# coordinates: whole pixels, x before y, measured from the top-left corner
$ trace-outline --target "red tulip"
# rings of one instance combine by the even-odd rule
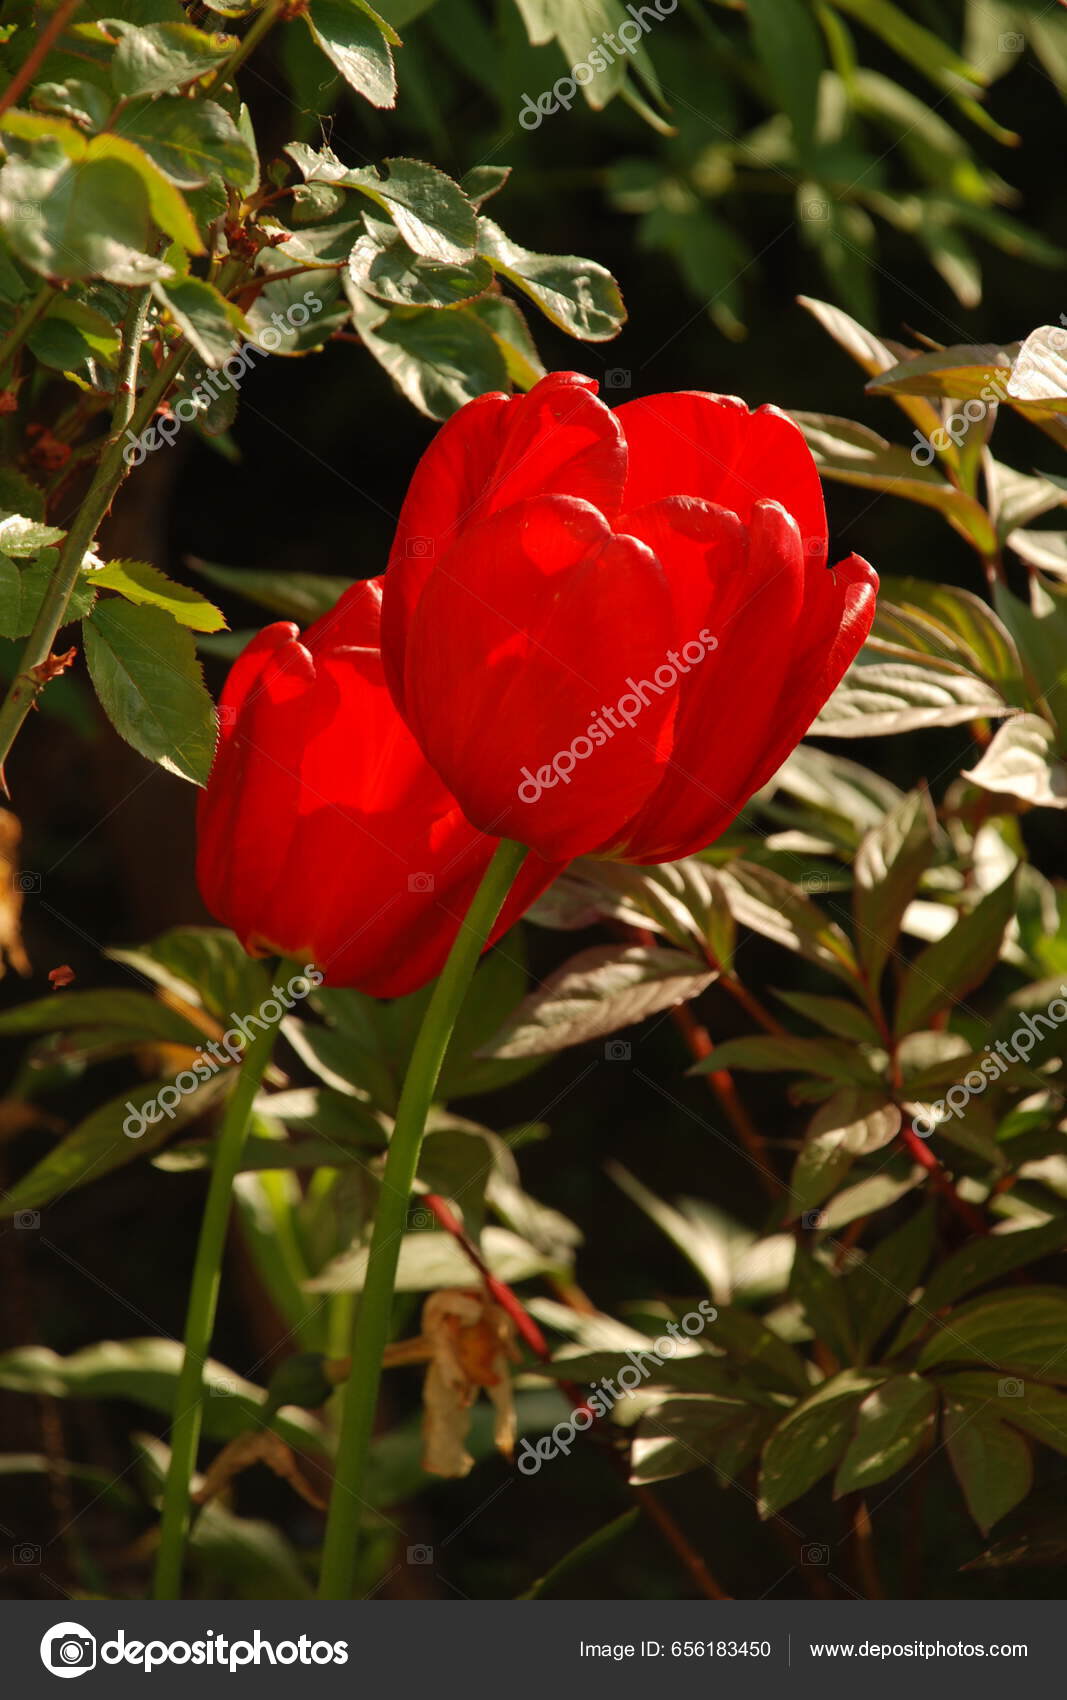
[[[474,829],[421,753],[385,687],[378,644],[380,581],[356,585],[302,636],[292,623],[272,624],[254,638],[232,668],[221,701],[220,747],[199,810],[198,879],[206,903],[254,955],[280,953],[315,963],[333,985],[356,985],[378,996],[399,996],[423,984],[439,972],[497,843]],[[560,870],[529,857],[492,935],[498,937]]]
[[[816,466],[796,425],[772,406],[751,413],[739,399],[692,392],[653,396],[610,410],[596,399],[596,383],[575,373],[555,373],[522,398],[491,394],[471,402],[442,427],[417,469],[403,508],[386,578],[381,645],[390,690],[428,759],[481,830],[519,840],[554,862],[593,853],[646,863],[677,859],[712,842],[797,745],[862,645],[873,618],[877,578],[856,555],[828,571],[825,511]]]

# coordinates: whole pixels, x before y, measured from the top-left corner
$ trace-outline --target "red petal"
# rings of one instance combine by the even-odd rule
[[[526,842],[549,860],[567,860],[603,842],[649,795],[664,767],[676,696],[649,681],[673,642],[674,616],[664,571],[647,547],[632,538],[613,536],[604,518],[589,503],[547,495],[510,507],[469,533],[429,580],[411,625],[406,677],[409,719],[428,758],[453,790],[469,819],[486,831]]]
[[[618,508],[626,467],[626,446],[614,414],[596,399],[594,381],[572,373],[551,373],[523,397],[484,396],[464,407],[443,426],[417,466],[400,517],[389,564],[383,621],[383,645],[388,679],[397,701],[403,705],[403,649],[411,616],[430,574],[465,529],[509,505],[533,495],[559,493],[579,497],[610,513]]]
[[[767,497],[777,501],[796,519],[810,566],[824,568],[827,554],[827,530],[821,486],[813,458],[798,427],[781,410],[767,405],[751,413],[740,399],[697,392],[678,392],[642,398],[622,405],[615,413],[625,433],[629,452],[629,469],[624,504],[628,512],[670,495],[692,495],[734,511],[747,524],[756,501]]]

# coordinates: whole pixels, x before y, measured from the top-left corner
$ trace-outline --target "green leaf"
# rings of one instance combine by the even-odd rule
[[[882,491],[937,510],[972,544],[987,552],[994,552],[998,544],[995,531],[981,503],[941,476],[935,468],[917,463],[908,449],[891,443],[863,425],[838,417],[792,410],[791,417],[800,426],[822,476],[837,482]],[[909,371],[909,363],[900,370]]]
[[[111,155],[72,161],[52,142],[37,145],[27,157],[10,157],[0,173],[0,219],[16,257],[32,270],[48,277],[76,279],[98,276],[123,285],[144,285],[169,274],[170,268],[147,251],[155,245],[152,207],[143,175],[125,159]]]
[[[917,892],[919,881],[933,859],[936,822],[927,791],[921,790],[909,794],[885,816],[881,824],[867,833],[859,845],[854,861],[853,913],[858,955],[873,989],[878,989],[885,963],[895,947],[904,913]]]
[[[1037,807],[1067,808],[1067,763],[1057,756],[1055,737],[1047,722],[1036,714],[1017,713],[1000,726],[975,766],[962,771],[962,777],[992,794],[1014,797],[1025,804]]]
[[[173,1411],[184,1354],[180,1341],[153,1336],[95,1343],[66,1357],[40,1346],[18,1348],[0,1355],[0,1386],[12,1391],[52,1398],[72,1398],[90,1401],[126,1399],[168,1416]],[[204,1364],[203,1426],[207,1438],[225,1441],[262,1421],[268,1394],[212,1358]],[[274,1417],[272,1425],[289,1444],[322,1456],[326,1450],[319,1425],[306,1413],[289,1406],[287,1415]]]
[[[829,1378],[811,1395],[799,1403],[773,1431],[763,1449],[760,1476],[760,1516],[766,1519],[799,1498],[840,1462],[848,1449],[857,1409],[864,1398],[885,1379],[885,1375],[848,1370]]]
[[[424,162],[401,157],[386,159],[380,167],[350,170],[327,148],[316,153],[302,144],[291,144],[286,150],[295,161],[308,181],[351,188],[366,196],[386,213],[407,245],[417,256],[444,265],[465,265],[474,259],[478,225],[474,210],[454,180]]]
[[[719,873],[728,906],[737,921],[852,984],[859,978],[852,945],[837,924],[829,920],[820,908],[783,876],[756,864],[736,859]]]
[[[186,275],[153,285],[153,291],[157,298],[169,311],[198,356],[210,367],[221,367],[234,352],[241,337],[249,332],[249,327],[240,309],[228,301],[207,281]]]
[[[191,557],[188,564],[211,583],[225,590],[234,592],[274,613],[303,625],[309,624],[332,609],[341,595],[356,581],[345,578],[311,574],[228,567]]]
[[[504,358],[508,379],[517,389],[528,390],[546,373],[523,314],[514,302],[502,295],[487,294],[469,304],[466,314],[479,320],[488,328]]]
[[[807,296],[798,296],[798,301],[871,378],[900,364],[900,355],[837,307]],[[900,393],[893,396],[894,400],[927,438],[942,426],[941,414],[930,401]],[[954,443],[944,457],[955,464],[959,458]]]
[[[985,1407],[964,1399],[951,1399],[946,1402],[944,1430],[949,1457],[971,1514],[981,1531],[986,1535],[991,1527],[1025,1498],[1034,1482],[1031,1448],[1024,1437],[988,1413]]]
[[[756,1455],[774,1420],[773,1414],[750,1407],[738,1400],[693,1396],[667,1399],[642,1415],[638,1422],[630,1452],[631,1482],[650,1482],[669,1479],[697,1468],[711,1469],[722,1486],[735,1481]]]
[[[1023,703],[1020,659],[1015,645],[1001,620],[983,600],[968,591],[930,581],[907,578],[883,578],[874,635],[972,671],[994,687],[1009,701]]]
[[[936,1214],[931,1205],[922,1205],[900,1226],[884,1237],[846,1277],[846,1298],[852,1313],[860,1354],[866,1357],[897,1316],[911,1301],[911,1297],[928,1264],[935,1246]]]
[[[812,13],[803,0],[748,0],[746,10],[756,52],[767,72],[773,97],[772,105],[789,115],[799,153],[806,154],[813,142],[818,100],[819,82],[826,63],[822,38]]]
[[[1067,531],[1030,531],[1023,529],[1016,529],[1009,532],[1006,538],[1007,543],[1023,561],[1061,580],[1067,578]]]
[[[55,549],[47,549],[35,560],[20,567],[0,554],[0,636],[15,638],[26,636],[32,629],[49,586],[57,557]],[[95,590],[83,581],[74,588],[64,620],[64,625],[88,615],[93,608],[96,596]]]
[[[869,1014],[859,1006],[844,999],[815,994],[776,990],[774,995],[789,1007],[822,1027],[834,1036],[876,1046],[881,1043],[881,1038]]]
[[[984,1406],[988,1415],[990,1406],[997,1400],[996,1416],[1014,1428],[1020,1429],[1060,1455],[1067,1455],[1067,1395],[1036,1381],[1000,1377],[989,1372],[967,1371],[937,1378],[947,1398],[961,1398]]]
[[[237,38],[207,34],[185,23],[158,23],[125,30],[112,61],[112,80],[117,94],[126,98],[161,93],[184,86],[198,79],[225,62],[237,45]]]
[[[1062,1348],[1067,1337],[1067,1291],[1033,1285],[981,1296],[951,1312],[947,1318],[938,1319],[937,1329],[919,1353],[919,1369],[957,1360],[991,1364],[1008,1370],[1035,1371],[1046,1381],[1067,1381],[1067,1359]]]
[[[349,257],[348,265],[351,278],[358,287],[376,299],[392,305],[442,307],[456,306],[484,292],[492,282],[493,273],[488,261],[478,258],[466,265],[446,264],[423,259],[410,248],[391,223],[367,218],[368,233],[358,239]]]
[[[536,992],[528,995],[486,1048],[487,1056],[510,1058],[545,1054],[607,1035],[700,994],[717,976],[694,958],[679,951],[639,946],[598,946],[582,952],[548,976]]]
[[[480,165],[473,168],[465,174],[460,183],[461,191],[477,210],[490,198],[503,188],[511,174],[511,166]]]
[[[856,1431],[836,1475],[834,1487],[835,1498],[850,1492],[862,1492],[892,1476],[912,1459],[932,1434],[937,1402],[936,1392],[932,1385],[917,1375],[902,1375],[891,1379],[867,1395],[857,1411]]]
[[[741,1366],[751,1378],[769,1389],[804,1396],[810,1391],[810,1380],[804,1360],[797,1351],[761,1318],[736,1306],[719,1306],[714,1325],[714,1344],[728,1354],[731,1360]]]
[[[1067,1248],[1067,1215],[1062,1215],[1038,1227],[993,1234],[965,1245],[954,1252],[934,1271],[893,1344],[892,1353],[899,1352],[912,1342],[938,1312],[976,1288],[1001,1279],[1019,1269]]]
[[[836,1187],[857,1157],[882,1149],[899,1131],[901,1120],[900,1109],[888,1102],[885,1089],[850,1086],[835,1092],[816,1112],[810,1124],[791,1176],[789,1218],[793,1219],[821,1203]]]
[[[161,1090],[172,1083],[162,1078],[136,1088],[125,1097],[116,1097],[93,1112],[6,1192],[0,1205],[0,1215],[7,1216],[46,1205],[61,1195],[130,1162],[169,1139],[179,1129],[200,1115],[228,1086],[225,1070],[180,1097],[170,1116],[154,1103]],[[124,1130],[124,1122],[134,1118],[141,1123],[141,1132],[130,1136]],[[152,1124],[140,1113],[152,1107],[158,1119]]]
[[[226,929],[207,926],[172,928],[149,943],[135,948],[110,950],[105,954],[160,986],[164,991],[196,1006],[202,1006],[225,1026],[258,1008],[270,991],[262,965],[247,955],[234,935]]]
[[[838,0],[839,9],[855,17],[856,21],[879,36],[886,44],[923,74],[949,93],[955,92],[960,78],[980,86],[985,83],[986,78],[940,38],[917,22],[889,0]]]
[[[831,737],[863,737],[891,735],[925,728],[960,725],[974,720],[1011,713],[1011,708],[994,688],[969,673],[906,663],[888,662],[853,666],[821,712],[810,731],[815,734]]]
[[[798,1245],[794,1257],[789,1290],[790,1296],[799,1306],[815,1337],[826,1344],[842,1365],[851,1364],[857,1351],[852,1319],[845,1296],[843,1279],[832,1271],[803,1245]]]
[[[594,262],[569,255],[541,255],[525,249],[510,240],[499,227],[483,217],[478,222],[479,251],[502,276],[531,298],[552,322],[572,336],[589,342],[612,339],[625,323],[626,313],[617,284],[609,272]]]
[[[396,79],[392,55],[383,20],[356,0],[312,0],[303,16],[316,42],[349,85],[377,108],[392,108],[396,101]]]
[[[470,1260],[450,1234],[430,1230],[405,1235],[402,1241],[395,1285],[396,1292],[425,1292],[443,1287],[470,1286]],[[524,1240],[504,1228],[490,1227],[484,1232],[480,1249],[493,1275],[510,1285],[553,1270],[557,1266]],[[311,1292],[359,1292],[363,1289],[368,1259],[367,1247],[356,1245],[333,1258],[308,1285]]]
[[[205,689],[191,634],[161,609],[111,600],[98,604],[91,618],[84,623],[85,653],[92,681],[102,704],[119,734],[143,755],[195,784],[205,784],[214,754],[216,730],[213,702]]]
[[[12,513],[0,513],[0,552],[9,557],[22,558],[35,556],[42,550],[60,542],[66,534],[64,530],[38,522],[23,515]]]
[[[928,1025],[931,1017],[948,1004],[957,1002],[988,976],[998,959],[1005,932],[1014,915],[1016,878],[1014,869],[1007,879],[981,899],[969,914],[962,914],[948,934],[926,947],[905,970],[896,1009],[895,1030],[901,1036]]]
[[[691,1075],[705,1074],[722,1069],[736,1069],[760,1072],[796,1072],[873,1087],[878,1087],[879,1078],[866,1059],[853,1045],[828,1039],[811,1039],[782,1035],[758,1035],[725,1041],[689,1069]]]
[[[1014,638],[1027,669],[1040,694],[1045,700],[1062,737],[1067,740],[1067,707],[1064,700],[1067,695],[1067,603],[1062,592],[1050,591],[1039,585],[1033,586],[1033,607],[1028,607],[998,581],[994,588],[994,600],[997,611]]]
[[[255,166],[254,157],[230,115],[215,101],[204,99],[192,100],[165,96],[124,108],[117,123],[118,133],[137,145],[178,188],[189,189],[203,186],[215,175],[243,188]]]
[[[221,611],[190,587],[174,582],[153,565],[139,561],[114,561],[90,572],[89,583],[96,589],[106,588],[115,591],[130,602],[156,606],[163,609],[182,625],[201,632],[215,632],[226,628],[226,620]]]
[[[141,992],[124,988],[111,988],[105,991],[82,992],[72,991],[31,1001],[0,1013],[0,1034],[6,1037],[76,1031],[79,1027],[112,1026],[148,1042],[154,1041],[191,1046],[201,1043],[205,1035],[181,1014],[158,1000]]]
[[[430,419],[445,419],[468,401],[488,391],[508,389],[507,365],[498,343],[486,326],[464,308],[444,312],[431,308],[396,308],[385,311],[346,280],[346,290],[353,307],[353,322],[365,346],[389,374],[399,391]]]

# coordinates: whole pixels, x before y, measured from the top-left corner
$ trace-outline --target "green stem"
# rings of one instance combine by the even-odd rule
[[[127,432],[138,437],[151,419],[192,348],[185,341],[176,347],[147,386],[139,402],[120,385],[108,437],[93,481],[65,539],[32,630],[21,655],[17,671],[0,708],[0,787],[8,794],[4,771],[9,752],[29,711],[46,682],[46,664],[57,634],[66,620],[68,606],[88,547],[130,468],[123,457]],[[139,352],[147,304],[147,298],[132,305],[127,322]],[[131,343],[124,347],[124,369],[137,374],[137,358]]]
[[[0,344],[0,379],[5,375],[8,367],[27,336],[39,319],[43,316],[56,294],[55,287],[47,282],[23,309]]]
[[[279,0],[267,0],[259,14],[228,59],[216,70],[204,85],[204,92],[209,93],[231,78],[277,21],[280,9]]]
[[[447,1048],[468,986],[488,936],[527,853],[525,847],[504,839],[497,849],[455,941],[424,1018],[410,1062],[388,1151],[354,1335],[351,1367],[345,1391],[334,1478],[323,1550],[320,1598],[350,1600],[354,1583],[360,1514],[365,1504],[363,1484],[374,1422],[383,1355],[388,1342],[396,1270],[426,1120]]]
[[[154,1591],[157,1599],[180,1598],[185,1540],[189,1526],[191,1480],[195,1471],[202,1417],[203,1373],[213,1333],[233,1185],[241,1160],[252,1106],[271,1054],[275,1028],[267,1023],[251,1037],[227,1104],[218,1139],[195,1258],[186,1319],[183,1362],[176,1389],[171,1434],[171,1456],[164,1492]]]

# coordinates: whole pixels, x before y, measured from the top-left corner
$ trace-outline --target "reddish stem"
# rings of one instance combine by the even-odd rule
[[[769,1151],[765,1140],[751,1119],[738,1093],[732,1076],[727,1069],[711,1071],[704,1077],[753,1162],[763,1189],[776,1202],[783,1188],[772,1166]],[[706,1028],[698,1021],[687,1004],[680,1004],[673,1009],[672,1017],[694,1059],[699,1062],[712,1053],[714,1044]]]
[[[439,1194],[427,1193],[424,1200],[441,1227],[457,1241],[472,1264],[477,1269],[494,1300],[509,1316],[521,1336],[536,1356],[543,1361],[550,1361],[551,1352],[541,1330],[509,1287],[492,1274],[477,1248],[448,1204]]]
[[[32,80],[56,39],[61,34],[81,0],[64,0],[44,26],[32,50],[5,90],[0,95],[0,114],[12,106]]]
[[[959,1218],[974,1234],[985,1235],[988,1231],[987,1224],[979,1211],[962,1198],[941,1164],[924,1141],[906,1123],[899,1134],[903,1145],[931,1176],[936,1188]]]

